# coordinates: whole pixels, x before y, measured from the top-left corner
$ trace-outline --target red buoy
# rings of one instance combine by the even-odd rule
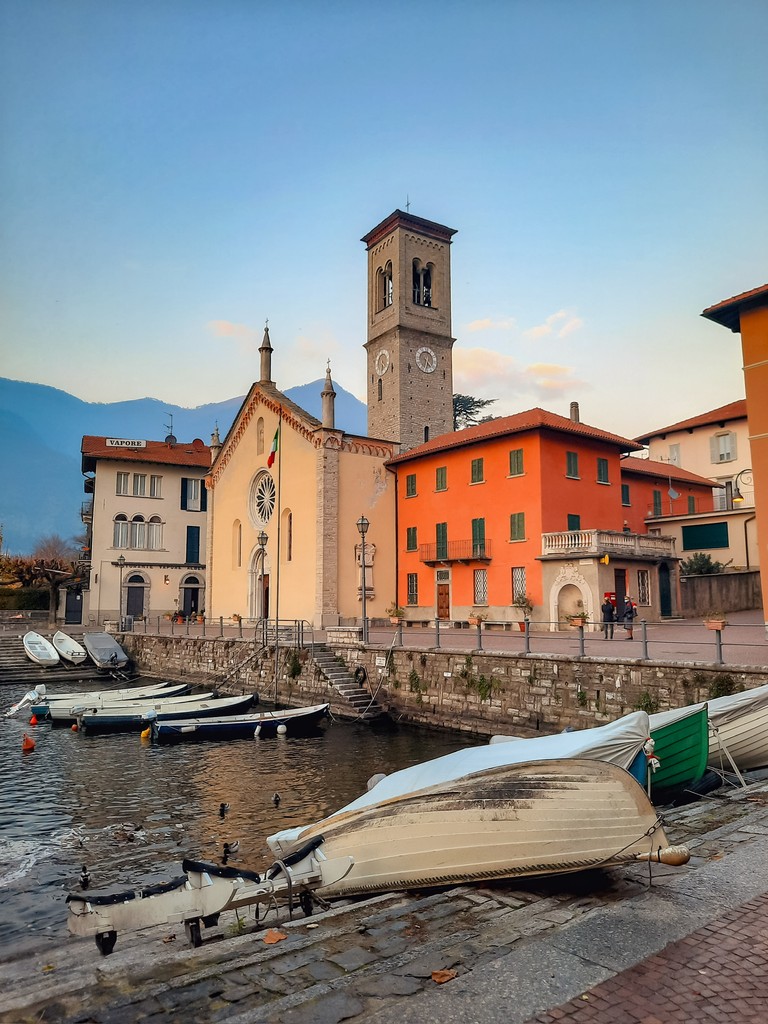
[[[30,726],[34,726],[38,724],[38,720],[36,716],[36,715],[33,714],[29,721]]]
[[[35,742],[28,734],[24,733],[22,741],[22,750],[25,752],[30,751],[35,749]]]
[[[75,723],[74,722],[71,726],[71,731],[76,732],[78,731],[78,725]]]

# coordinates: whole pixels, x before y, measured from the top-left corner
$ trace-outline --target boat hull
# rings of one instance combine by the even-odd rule
[[[124,701],[133,702],[139,701],[160,700],[184,695],[190,693],[190,686],[185,684],[167,686],[139,687],[134,689],[87,691],[57,694],[47,694],[45,698],[31,705],[30,711],[40,719],[48,717],[51,708],[68,706],[72,707],[89,705],[98,707],[110,702]]]
[[[98,668],[104,671],[114,671],[125,667],[129,660],[127,655],[113,637],[105,632],[86,633],[83,636],[83,645],[91,658]]]
[[[124,715],[150,716],[155,712],[176,711],[181,714],[203,701],[211,700],[214,696],[213,690],[197,694],[185,693],[170,697],[164,695],[136,700],[129,699],[125,700],[83,701],[75,703],[57,702],[49,706],[48,717],[55,723],[59,722],[76,721],[86,715],[95,715],[99,714],[119,716]]]
[[[153,724],[153,738],[161,743],[171,743],[189,740],[195,741],[252,738],[271,738],[277,736],[281,725],[285,730],[285,735],[292,736],[306,735],[316,731],[328,714],[329,704],[325,704],[304,708],[296,708],[270,712],[181,720],[161,720]]]
[[[62,660],[75,665],[82,663],[87,657],[87,652],[82,646],[70,636],[59,630],[52,636],[52,643]]]
[[[269,846],[282,859],[317,837],[323,836],[322,855],[332,861],[349,856],[354,862],[347,875],[318,891],[325,896],[342,896],[416,887],[427,887],[520,876],[559,874],[621,864],[669,845],[657,814],[640,785],[622,768],[600,761],[569,759],[507,765],[356,810],[340,812],[300,831],[295,840],[285,845],[270,837]]]
[[[215,717],[223,715],[243,713],[249,709],[256,700],[256,695],[251,694],[238,697],[222,698],[191,702],[187,709],[181,705],[156,709],[134,710],[107,708],[91,713],[78,715],[77,720],[79,727],[88,734],[96,734],[139,731],[146,729],[152,722],[174,719]]]
[[[731,772],[732,768],[725,751],[726,750],[740,771],[749,771],[768,765],[768,706],[764,706],[747,712],[738,718],[717,726],[710,734],[708,763],[710,767],[720,771]]]
[[[60,656],[51,643],[43,636],[33,631],[29,631],[23,636],[22,640],[25,652],[28,658],[35,663],[44,667],[52,667],[60,663]]]
[[[682,709],[679,715],[673,713],[665,724],[654,727],[654,716],[650,716],[650,734],[655,744],[653,754],[661,763],[651,777],[651,798],[659,803],[671,798],[702,778],[706,770],[709,748],[708,714],[706,705],[701,705],[687,713]]]

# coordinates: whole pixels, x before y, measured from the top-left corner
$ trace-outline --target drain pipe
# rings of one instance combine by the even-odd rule
[[[748,532],[747,530],[748,524],[756,519],[755,514],[744,520],[743,526],[744,534],[746,569],[750,569],[750,565],[748,541]]]

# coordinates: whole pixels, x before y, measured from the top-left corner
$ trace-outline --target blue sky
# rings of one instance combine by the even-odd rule
[[[763,0],[485,0],[379,4],[348,0],[5,0],[0,9],[0,317],[3,376],[57,386],[89,401],[147,397],[192,406],[243,394],[258,375],[258,346],[267,317],[274,347],[273,376],[282,389],[320,377],[329,358],[335,381],[365,398],[366,253],[359,238],[398,206],[457,229],[452,252],[455,389],[498,401],[491,411],[503,415],[538,405],[567,415],[570,400],[578,400],[584,421],[631,436],[740,398],[744,395],[739,338],[699,317],[702,308],[768,281],[768,61],[768,7]]]

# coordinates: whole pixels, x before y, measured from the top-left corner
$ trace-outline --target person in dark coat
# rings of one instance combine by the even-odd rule
[[[624,605],[621,617],[624,623],[624,627],[627,632],[626,639],[633,639],[633,630],[634,620],[637,615],[637,608],[633,603],[629,595],[626,595]]]
[[[606,597],[601,607],[603,627],[604,639],[613,639],[614,633],[614,629],[615,613],[613,604],[609,597]]]

